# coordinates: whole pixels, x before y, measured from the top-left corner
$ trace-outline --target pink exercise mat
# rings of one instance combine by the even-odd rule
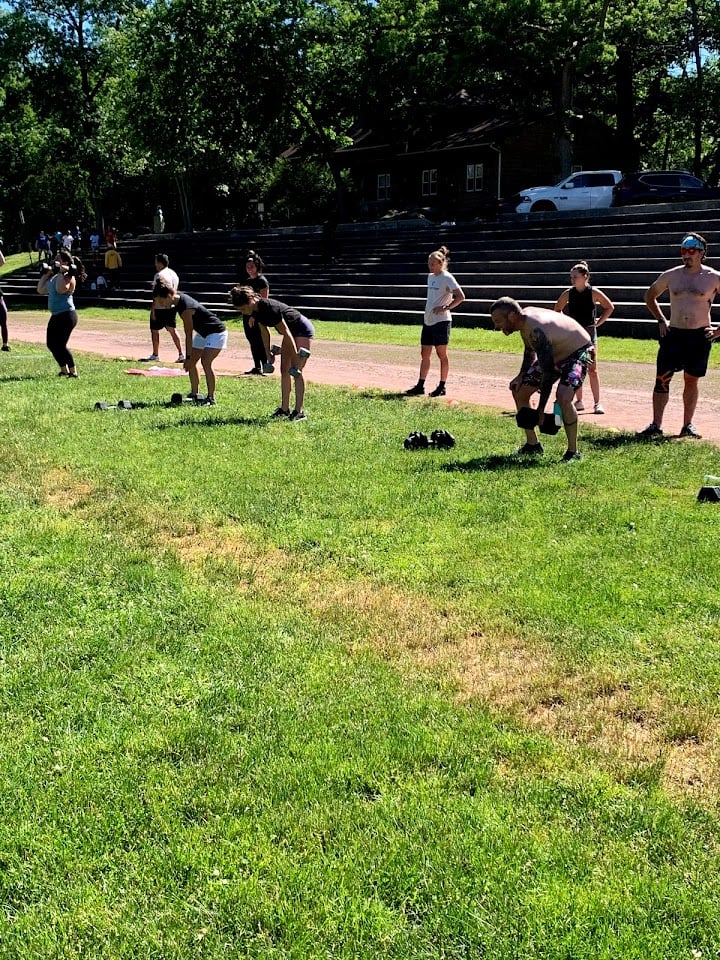
[[[126,374],[146,376],[162,376],[166,377],[187,376],[187,372],[182,369],[153,366],[141,368],[129,368],[124,371]]]

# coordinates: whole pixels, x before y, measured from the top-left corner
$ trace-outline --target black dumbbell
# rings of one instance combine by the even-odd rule
[[[431,434],[429,443],[439,449],[448,449],[454,447],[455,443],[455,437],[446,430],[434,430]]]
[[[539,424],[539,414],[536,409],[529,407],[523,407],[516,413],[516,425],[522,429],[533,429]]]
[[[203,398],[199,395],[184,395],[181,393],[173,393],[170,400],[171,405],[178,406],[184,403],[197,403]]]
[[[414,431],[407,436],[404,441],[404,445],[405,449],[427,449],[430,445],[430,441],[426,434],[418,431]]]
[[[96,402],[94,409],[97,410],[104,411],[112,409],[122,409],[129,410],[133,409],[132,401],[122,399],[118,400],[117,404],[111,405],[104,402]]]
[[[561,430],[561,425],[557,423],[554,413],[545,413],[541,424],[540,425],[540,432],[549,435],[555,435]]]

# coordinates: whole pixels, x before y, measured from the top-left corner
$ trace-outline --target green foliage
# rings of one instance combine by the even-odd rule
[[[49,8],[39,0],[15,0],[0,13],[0,100],[0,184],[5,224],[19,224],[19,211],[24,208],[32,235],[44,220],[86,219],[105,201],[120,209],[136,196],[134,216],[145,220],[158,198],[186,229],[199,217],[199,225],[236,225],[246,219],[249,198],[264,198],[268,182],[279,186],[286,176],[274,167],[281,152],[295,146],[293,180],[316,183],[322,207],[331,182],[339,205],[348,188],[333,154],[356,118],[401,145],[419,125],[430,131],[452,95],[463,89],[486,104],[489,116],[535,117],[540,112],[553,115],[558,137],[568,134],[573,116],[593,114],[617,132],[617,165],[653,164],[689,166],[715,180],[720,168],[720,144],[712,110],[717,99],[720,16],[715,0],[644,0],[631,4],[550,0],[503,0],[497,1],[338,0],[319,4],[301,0],[180,0],[90,0]],[[286,196],[276,203],[284,217],[307,215]],[[67,175],[61,183],[52,177],[58,164]]]

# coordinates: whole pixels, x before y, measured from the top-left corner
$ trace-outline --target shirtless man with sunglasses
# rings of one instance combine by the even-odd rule
[[[669,399],[670,383],[675,372],[684,370],[684,386],[683,397],[684,417],[680,437],[695,439],[701,438],[692,421],[699,395],[699,381],[706,374],[712,340],[720,339],[720,330],[711,326],[710,310],[716,295],[720,293],[720,272],[702,264],[707,252],[707,242],[699,233],[690,232],[681,240],[680,255],[683,263],[662,273],[646,292],[645,301],[651,313],[658,322],[659,343],[656,378],[653,394],[653,422],[637,435],[646,439],[662,437],[663,415]],[[670,322],[666,318],[657,298],[668,290],[670,298]]]

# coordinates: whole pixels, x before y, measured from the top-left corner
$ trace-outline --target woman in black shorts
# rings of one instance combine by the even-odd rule
[[[286,417],[295,421],[307,420],[303,407],[305,391],[305,383],[302,371],[310,355],[311,342],[315,335],[313,324],[297,310],[279,301],[264,298],[247,286],[235,286],[231,292],[231,300],[236,309],[252,324],[260,324],[267,328],[273,327],[282,335],[281,356],[281,404],[273,414],[275,418]],[[295,390],[295,407],[290,411],[290,398],[294,382]]]

